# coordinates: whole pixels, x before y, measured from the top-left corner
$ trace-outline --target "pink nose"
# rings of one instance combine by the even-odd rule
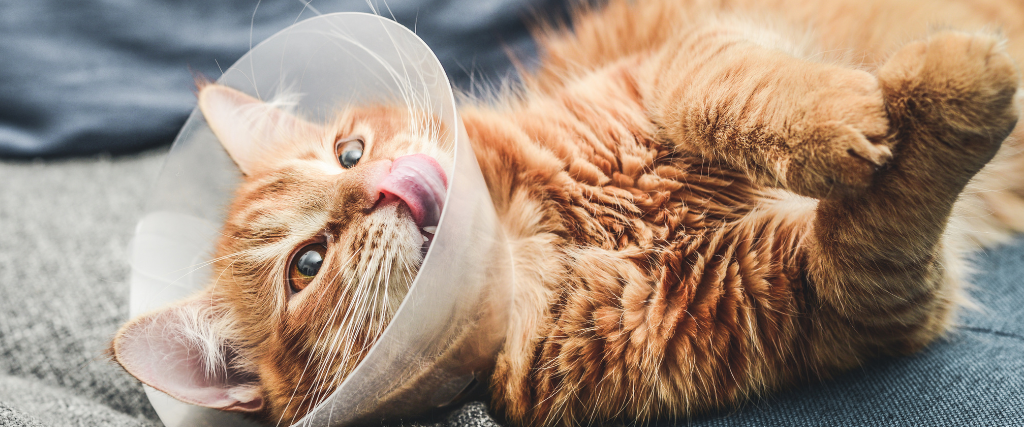
[[[443,170],[436,160],[422,153],[398,157],[394,160],[390,172],[377,184],[377,190],[382,196],[382,200],[377,204],[380,205],[399,200],[408,207],[417,226],[422,227],[437,225],[442,210],[447,187],[447,179]]]

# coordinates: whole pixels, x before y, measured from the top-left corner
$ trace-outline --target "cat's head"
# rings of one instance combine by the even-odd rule
[[[445,130],[436,118],[404,108],[380,107],[348,109],[325,125],[315,125],[285,111],[279,104],[263,102],[225,86],[205,85],[199,92],[200,107],[209,125],[246,177],[232,202],[213,258],[214,276],[208,288],[184,303],[134,319],[120,330],[111,347],[115,358],[125,369],[145,383],[185,402],[219,409],[252,413],[271,422],[290,423],[303,415],[333,391],[362,358],[387,326],[411,285],[422,262],[440,216],[453,159],[438,143]]]

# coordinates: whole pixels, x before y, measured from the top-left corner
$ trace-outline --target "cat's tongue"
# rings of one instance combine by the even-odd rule
[[[414,154],[397,158],[393,161],[391,170],[378,186],[379,191],[383,193],[389,193],[401,199],[409,208],[418,227],[433,227],[437,225],[443,208],[444,198],[446,193],[447,181],[445,174],[438,162],[431,157],[423,154]]]

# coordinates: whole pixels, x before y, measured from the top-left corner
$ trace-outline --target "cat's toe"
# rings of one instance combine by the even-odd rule
[[[797,193],[816,198],[827,198],[846,197],[860,193],[870,186],[878,170],[886,166],[892,158],[892,151],[885,142],[874,142],[858,129],[852,126],[843,124],[832,129],[833,134],[826,145],[809,150],[797,150],[792,157],[788,166],[787,177],[789,188]]]
[[[878,170],[887,165],[892,158],[890,128],[881,91],[875,76],[858,70],[828,69],[828,85],[812,90],[809,96],[812,100],[801,110],[802,123],[789,138],[790,155],[786,173],[787,187],[800,194],[820,199],[852,196],[860,193],[871,185]]]
[[[865,162],[869,163],[877,169],[886,165],[892,157],[892,152],[888,145],[871,143],[864,135],[854,135],[842,144],[847,147],[846,151],[848,155],[857,158]],[[842,149],[842,147],[837,148]]]
[[[1014,101],[1019,81],[1019,75],[1015,63],[1005,50],[1003,40],[995,35],[981,33],[944,32],[935,35],[926,40],[909,44],[895,54],[879,71],[879,77],[893,122],[903,132],[928,132],[933,140],[939,142],[934,149],[947,152],[948,158],[971,162],[978,168],[990,159],[1013,128],[1018,118],[1018,109]]]

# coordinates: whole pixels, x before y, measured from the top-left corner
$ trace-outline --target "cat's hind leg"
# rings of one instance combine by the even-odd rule
[[[945,250],[944,235],[954,204],[971,179],[991,160],[1016,123],[1019,113],[1014,101],[1019,78],[1017,69],[998,38],[989,35],[946,32],[903,47],[880,69],[878,76],[895,146],[893,158],[887,169],[880,171],[867,191],[855,196],[824,198],[819,202],[811,236],[806,248],[809,281],[815,296],[810,354],[818,367],[849,367],[874,354],[915,351],[948,329],[958,298],[960,280],[954,267],[957,256]]]

